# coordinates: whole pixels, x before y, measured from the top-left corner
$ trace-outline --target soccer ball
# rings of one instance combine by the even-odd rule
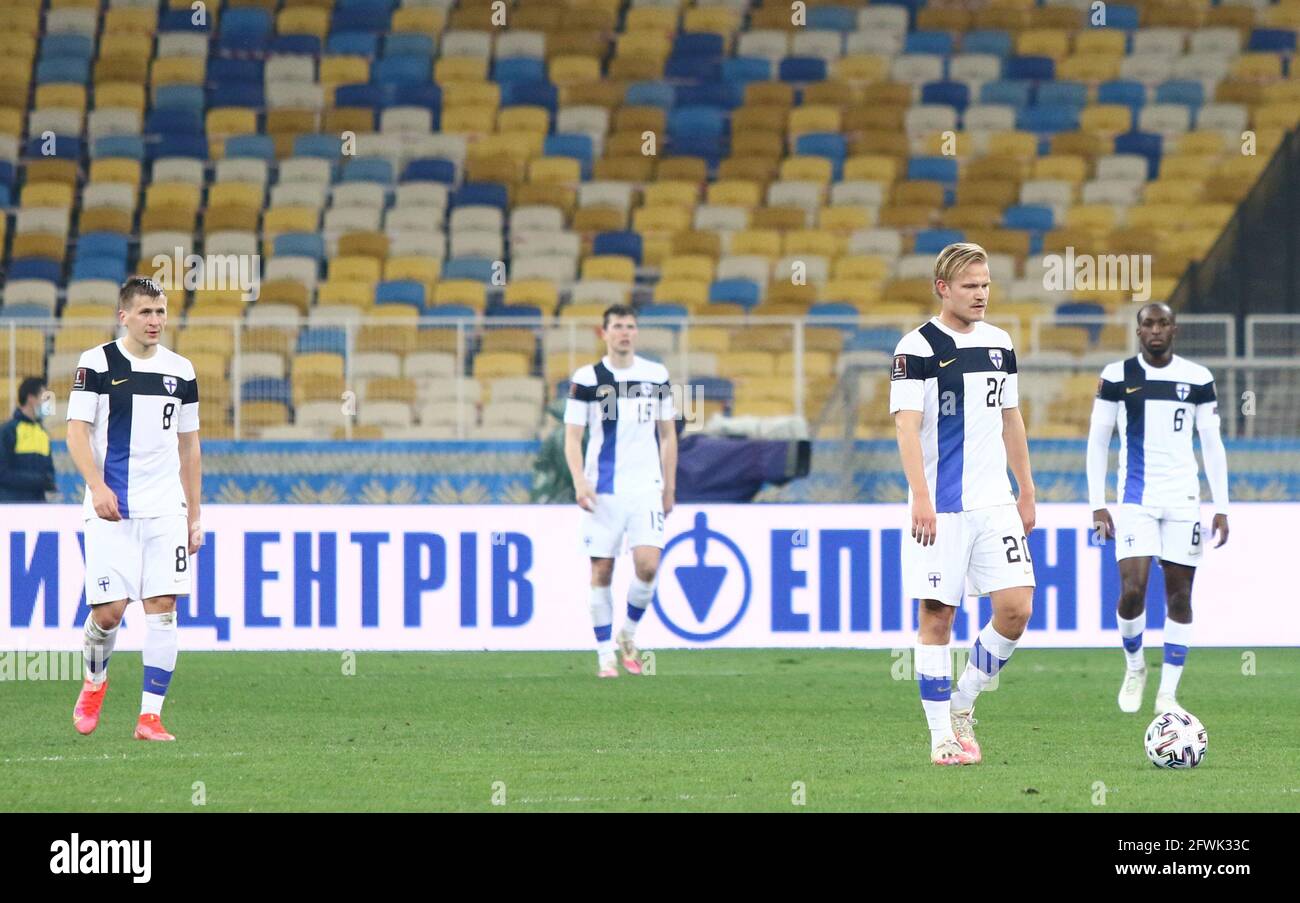
[[[1207,731],[1196,716],[1184,711],[1170,711],[1157,716],[1148,727],[1145,737],[1145,750],[1150,761],[1159,768],[1178,769],[1193,768],[1201,762],[1207,750]]]

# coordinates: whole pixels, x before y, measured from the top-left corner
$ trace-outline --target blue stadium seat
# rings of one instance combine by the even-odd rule
[[[934,104],[951,106],[959,112],[963,112],[970,103],[970,87],[963,82],[955,81],[933,81],[925,84],[922,88],[921,102],[925,104]]]
[[[384,157],[354,157],[346,160],[339,178],[339,182],[375,182],[386,186],[394,184],[394,173],[392,161]]]
[[[205,17],[198,21],[187,4],[184,8],[170,9],[162,14],[158,22],[158,30],[162,32],[187,32],[203,34],[209,34],[211,17]]]
[[[64,135],[54,135],[51,143],[47,146],[45,139],[39,136],[30,138],[25,146],[24,156],[31,158],[49,158],[79,160],[82,150],[82,143],[80,139]],[[52,152],[46,154],[47,149]]]
[[[404,304],[422,308],[426,301],[424,283],[412,280],[393,280],[379,283],[376,290],[376,304]]]
[[[35,80],[38,85],[56,83],[73,83],[83,85],[89,84],[90,76],[90,62],[88,58],[70,57],[59,57],[41,60],[37,63]]]
[[[1016,116],[1016,128],[1023,131],[1054,134],[1059,132],[1077,130],[1079,126],[1080,110],[1072,107],[1062,106],[1032,106],[1018,110]]]
[[[117,283],[125,281],[127,268],[125,257],[85,257],[78,255],[73,265],[71,279],[76,280],[106,279]]]
[[[725,152],[728,139],[724,136],[719,136],[703,134],[672,135],[671,142],[671,150],[674,156],[693,157],[704,158],[708,165],[712,166],[717,164]]]
[[[931,31],[922,30],[910,32],[907,36],[904,44],[903,53],[908,54],[930,54],[948,57],[953,51],[954,43],[952,35],[946,31]]]
[[[110,232],[91,232],[80,235],[77,241],[77,257],[109,257],[125,260],[128,252],[128,240],[126,236]]]
[[[191,135],[187,134],[177,135],[164,135],[155,143],[146,145],[146,156],[150,161],[161,158],[174,157],[184,157],[203,160],[208,158],[209,149],[206,137],[202,134]]]
[[[296,256],[311,257],[319,263],[326,257],[326,249],[324,235],[317,233],[285,232],[277,235],[273,241],[273,257]]]
[[[294,155],[299,156],[319,158],[333,161],[338,159],[341,154],[341,144],[338,136],[323,134],[304,134],[297,136],[294,142]]]
[[[401,83],[414,84],[427,83],[431,81],[432,63],[431,58],[423,56],[395,56],[379,60],[372,65],[372,82],[377,84],[390,83]]]
[[[241,401],[266,401],[279,402],[287,406],[291,404],[292,393],[289,380],[271,377],[253,377],[242,381],[240,388]]]
[[[144,122],[144,134],[163,135],[176,135],[181,134],[190,135],[201,134],[204,129],[203,116],[195,109],[160,109],[156,107],[148,115]]]
[[[937,254],[945,247],[951,244],[964,241],[965,237],[963,230],[949,229],[932,229],[917,231],[914,241],[913,254]]]
[[[1018,108],[1025,107],[1029,105],[1032,87],[1030,83],[1022,81],[994,80],[985,83],[981,86],[979,100],[980,104],[1009,105]]]
[[[249,82],[231,82],[227,83],[210,83],[207,90],[208,107],[228,106],[252,108],[256,110],[265,107],[265,93],[262,84]]]
[[[672,57],[665,62],[664,77],[672,80],[687,79],[703,82],[715,82],[721,78],[721,66],[718,60],[706,58]]]
[[[1117,154],[1131,153],[1146,157],[1148,162],[1148,180],[1154,180],[1158,176],[1160,160],[1163,152],[1163,145],[1162,136],[1158,134],[1132,131],[1115,136],[1114,151]]]
[[[726,129],[726,122],[718,109],[711,107],[689,106],[674,108],[667,118],[668,132],[670,136],[697,134],[717,136],[723,134]]]
[[[202,116],[205,110],[205,93],[202,87],[194,85],[166,85],[156,89],[154,104],[154,110],[178,110]]]
[[[958,162],[955,157],[939,156],[922,156],[911,158],[908,163],[907,176],[908,180],[925,180],[946,183],[955,183],[958,175]]]
[[[459,206],[478,205],[495,206],[504,212],[508,205],[508,193],[505,185],[482,182],[478,183],[466,182],[452,192],[450,199],[450,208],[454,209]]]
[[[808,310],[807,319],[810,325],[828,326],[839,329],[846,334],[850,335],[856,332],[856,321],[860,314],[856,307],[845,301],[830,300],[813,304]],[[823,322],[847,319],[849,322]]]
[[[426,317],[453,319],[473,319],[477,317],[477,312],[471,307],[464,305],[450,304],[436,305],[425,308],[424,313]],[[421,331],[428,329],[442,329],[447,327],[432,327],[422,326]]]
[[[1205,102],[1204,86],[1200,80],[1185,79],[1181,80],[1171,80],[1163,83],[1156,88],[1155,103],[1166,103],[1186,105],[1196,112]]]
[[[347,330],[342,327],[316,327],[304,327],[299,333],[296,345],[296,353],[325,352],[346,355],[347,349]]]
[[[755,81],[766,81],[771,79],[771,62],[765,58],[749,57],[735,57],[724,60],[721,65],[720,76],[724,82],[736,84],[744,84]]]
[[[277,54],[321,56],[322,51],[322,41],[315,35],[299,34],[273,35],[268,48],[269,53]]]
[[[839,181],[842,177],[843,163],[847,156],[847,141],[841,133],[806,133],[797,138],[795,144],[795,154],[825,157],[832,162],[834,180]]]
[[[724,43],[721,35],[709,32],[701,33],[682,32],[676,35],[671,52],[671,58],[708,58],[715,59],[721,57],[724,52]]]
[[[95,139],[92,149],[92,157],[96,159],[103,158],[126,158],[138,160],[143,160],[145,155],[143,138],[129,134],[119,136],[105,136]]]
[[[857,30],[857,11],[848,7],[838,6],[820,6],[807,9],[806,25],[808,29],[837,31],[842,32],[851,32]]]
[[[1037,104],[1043,106],[1062,106],[1073,107],[1081,110],[1088,105],[1088,87],[1081,82],[1061,80],[1045,82],[1037,87]]]
[[[430,83],[428,84],[399,84],[394,87],[383,85],[379,86],[383,91],[392,90],[392,102],[385,101],[384,106],[399,105],[419,106],[430,110],[436,114],[442,107],[442,92],[440,86]]]
[[[265,65],[262,60],[252,59],[234,59],[214,56],[207,59],[206,80],[209,85],[216,83],[250,83],[263,84]]]
[[[643,260],[643,245],[641,235],[634,231],[616,231],[598,233],[593,242],[592,253],[598,255],[617,255],[629,257],[639,266]]]
[[[452,184],[455,180],[455,165],[453,161],[440,158],[420,158],[408,161],[402,176],[402,181],[431,181]]]
[[[1041,205],[1015,205],[1004,209],[1002,225],[1004,228],[1037,231],[1047,231],[1053,228],[1053,212],[1051,206]]]
[[[72,58],[87,60],[93,56],[93,39],[86,35],[61,33],[63,34],[46,34],[40,45],[40,59]]]
[[[409,33],[394,33],[386,36],[384,43],[383,55],[387,57],[409,55],[434,57],[436,49],[433,38],[427,34]]]
[[[484,258],[456,258],[444,260],[441,277],[443,280],[458,279],[468,279],[488,284],[492,282],[495,261]]]
[[[682,304],[670,303],[653,303],[643,305],[638,311],[638,318],[644,321],[671,320],[685,320],[689,315],[689,309]],[[663,323],[663,328],[668,328],[676,330],[681,328],[681,324],[677,322]]]
[[[492,68],[492,79],[497,82],[528,81],[542,81],[546,78],[544,62],[541,60],[530,57],[507,57],[494,60]]]
[[[591,136],[584,134],[559,133],[545,136],[543,147],[543,156],[554,157],[566,157],[575,158],[580,160],[584,179],[589,177],[594,153],[593,142]]]
[[[665,82],[657,81],[641,81],[630,84],[625,91],[624,104],[631,106],[653,106],[668,110],[674,106],[675,94],[673,87]]]
[[[729,405],[734,399],[734,384],[732,380],[720,377],[706,376],[692,376],[692,382],[705,400],[719,401]]]
[[[391,96],[392,92],[388,91],[388,86],[365,83],[353,83],[336,86],[334,103],[336,107],[347,107],[366,108],[377,110],[383,107],[386,93]]]
[[[354,55],[373,58],[378,55],[380,40],[379,33],[368,31],[349,30],[331,32],[328,36],[326,42],[326,54]],[[418,55],[431,56],[429,52],[420,51]]]
[[[1117,79],[1101,83],[1098,87],[1097,102],[1101,104],[1121,104],[1126,105],[1133,109],[1135,113],[1145,105],[1147,93],[1145,85],[1138,81],[1122,79]]]
[[[849,341],[847,350],[873,350],[882,351],[892,354],[902,336],[899,330],[886,327],[866,327],[857,329]]]
[[[558,107],[558,88],[550,82],[529,82],[510,81],[501,84],[502,106],[540,106],[554,114]]]
[[[221,17],[218,41],[218,47],[223,50],[240,50],[259,51],[264,48],[272,30],[272,19],[270,13],[264,9],[247,7],[241,8],[228,8]]]
[[[390,29],[392,10],[391,5],[382,1],[349,8],[340,6],[334,10],[331,26],[333,31],[386,32]]]
[[[232,136],[226,139],[225,148],[225,158],[252,158],[264,160],[272,164],[276,158],[274,141],[270,136],[255,134]]]
[[[991,30],[977,30],[968,32],[964,37],[962,43],[962,52],[970,54],[988,54],[1005,57],[1011,54],[1013,46],[1013,41],[1009,32],[999,29]]]
[[[32,304],[16,304],[7,306],[0,306],[0,321],[13,320],[46,319],[50,317],[50,310],[42,305]]]
[[[782,59],[779,65],[778,76],[780,81],[799,83],[825,81],[827,76],[827,66],[826,61],[818,57],[789,56]]]
[[[1252,31],[1247,47],[1247,51],[1258,52],[1272,52],[1290,54],[1294,55],[1297,48],[1297,32],[1292,29],[1280,29],[1258,28]]]
[[[1130,31],[1137,29],[1140,23],[1140,18],[1138,9],[1132,6],[1113,4],[1106,4],[1106,18],[1105,27]]]
[[[743,99],[743,89],[734,82],[715,79],[701,84],[689,84],[676,86],[674,107],[687,106],[712,107],[722,109],[734,109],[740,105]]]
[[[734,278],[714,281],[710,286],[709,295],[709,303],[730,303],[739,304],[748,309],[755,307],[761,302],[760,288],[756,283],[745,279]]]
[[[1055,75],[1055,63],[1050,57],[1040,56],[1011,56],[1004,60],[1003,78],[1010,80],[1021,80],[1044,81],[1053,79]]]
[[[57,283],[61,281],[61,263],[43,258],[24,257],[11,260],[6,277],[8,281],[23,279],[34,279]]]

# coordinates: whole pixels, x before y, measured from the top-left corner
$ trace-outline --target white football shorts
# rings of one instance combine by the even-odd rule
[[[188,523],[185,514],[151,518],[125,519],[115,522],[93,517],[85,521],[86,592],[88,604],[92,606],[125,599],[134,600],[188,594],[191,590],[191,572],[188,551]]]
[[[902,555],[904,590],[909,598],[932,599],[957,607],[968,592],[977,596],[1012,587],[1035,586],[1034,572],[1022,523],[1015,504],[1007,504],[968,511],[937,513],[937,539],[931,546],[923,546],[910,535],[910,528],[904,531]]]
[[[595,558],[616,558],[622,550],[624,535],[629,547],[652,546],[660,549],[664,547],[664,525],[663,498],[661,490],[651,490],[631,495],[597,494],[595,512],[582,511],[579,535],[583,555]]]
[[[1111,510],[1115,526],[1116,560],[1129,558],[1153,556],[1159,559],[1191,567],[1197,567],[1201,560],[1203,545],[1199,507],[1153,507],[1121,502]]]

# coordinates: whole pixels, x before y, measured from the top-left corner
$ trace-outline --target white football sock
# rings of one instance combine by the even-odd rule
[[[655,588],[655,581],[644,582],[634,575],[628,590],[628,600],[627,617],[621,631],[629,638],[634,638],[637,627],[652,599]]]
[[[931,734],[932,750],[945,740],[953,736],[951,727],[950,704],[952,669],[950,645],[923,645],[918,641],[915,650],[916,676],[919,683],[923,709]]]
[[[141,714],[160,714],[166,693],[175,667],[178,654],[178,636],[175,612],[145,614],[147,630],[142,656],[144,669]]]
[[[614,656],[614,641],[612,637],[612,592],[609,586],[600,587],[592,586],[590,592],[590,609],[597,648],[598,660],[602,662]]]
[[[1179,623],[1167,619],[1164,628],[1164,657],[1161,672],[1161,678],[1158,695],[1175,696],[1187,656],[1193,625]]]
[[[1146,614],[1145,610],[1132,619],[1126,619],[1117,615],[1117,623],[1122,641],[1128,669],[1134,671],[1141,670],[1146,666],[1142,647],[1143,643],[1143,635],[1146,625]]]
[[[92,613],[88,613],[84,626],[83,659],[85,670],[85,679],[98,686],[106,680],[109,659],[114,649],[118,626],[106,631],[98,625]]]
[[[972,709],[979,694],[990,683],[1013,653],[1018,643],[996,632],[991,621],[980,632],[972,648],[971,655],[952,695],[951,702],[953,709],[964,711]]]

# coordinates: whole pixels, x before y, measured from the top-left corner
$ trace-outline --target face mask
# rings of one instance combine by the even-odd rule
[[[38,419],[44,419],[53,416],[55,407],[55,401],[53,393],[45,392],[41,402],[37,409],[37,415]]]

